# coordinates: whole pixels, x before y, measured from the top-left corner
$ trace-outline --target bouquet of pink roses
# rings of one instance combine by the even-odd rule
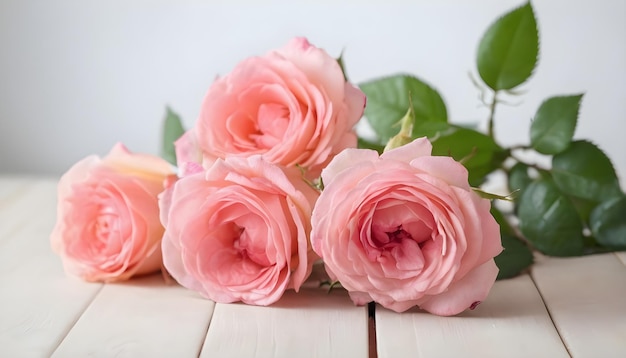
[[[149,254],[162,257],[164,266],[177,282],[217,302],[241,302],[267,306],[277,301],[286,289],[299,289],[312,271],[313,264],[321,258],[331,279],[339,281],[349,292],[355,303],[364,304],[373,300],[400,312],[416,305],[438,314],[456,314],[484,299],[495,280],[498,270],[493,259],[501,250],[499,227],[489,212],[491,204],[470,189],[467,170],[449,157],[431,157],[431,145],[425,137],[381,154],[369,149],[358,149],[354,127],[362,115],[367,97],[355,86],[347,82],[337,60],[298,37],[279,50],[241,62],[231,73],[216,80],[206,95],[197,124],[175,142],[180,178],[173,179],[165,163],[157,158],[136,158],[124,151],[126,166],[110,168],[112,179],[96,170],[85,175],[80,162],[65,175],[60,186],[73,186],[74,191],[60,193],[60,204],[75,203],[60,209],[60,220],[53,236],[56,248],[64,257],[68,270],[88,280],[120,280],[142,272],[139,267]],[[165,186],[152,191],[150,206],[137,196],[147,183]],[[79,184],[105,196],[102,201],[94,201],[88,189],[78,190]],[[159,246],[161,231],[157,224],[158,211],[165,231]],[[320,176],[325,188],[321,191],[312,183]],[[156,224],[155,235],[139,230]],[[155,198],[164,189],[157,208]],[[149,216],[134,220],[133,214]],[[105,162],[120,150],[118,146]],[[79,229],[81,222],[89,226]]]
[[[548,254],[567,255],[624,248],[614,230],[625,230],[612,219],[624,211],[625,199],[611,166],[599,179],[587,169],[579,170],[582,152],[593,166],[604,160],[597,146],[571,138],[581,96],[549,98],[538,111],[531,133],[531,149],[554,156],[556,171],[523,162],[514,154],[516,148],[502,148],[493,140],[493,115],[489,116],[489,134],[449,124],[442,99],[434,89],[412,76],[393,76],[356,86],[347,80],[340,61],[301,38],[295,38],[282,48],[242,61],[229,73],[215,80],[206,94],[195,126],[186,132],[172,111],[166,120],[165,145],[175,169],[162,159],[144,154],[133,154],[117,144],[106,158],[88,157],[71,168],[59,182],[58,221],[52,235],[53,249],[61,255],[67,272],[90,281],[115,281],[164,268],[178,283],[216,302],[269,305],[279,300],[287,289],[299,290],[319,261],[323,263],[331,284],[340,283],[357,305],[375,302],[398,313],[415,306],[438,315],[455,315],[484,301],[500,270],[500,278],[513,276],[532,263],[531,247]],[[491,26],[479,47],[478,72],[492,94],[492,114],[499,94],[523,83],[531,74],[537,60],[538,40],[533,11],[529,3],[505,15]],[[505,171],[510,189],[522,192],[515,198],[488,194],[472,186],[481,185],[490,172]],[[578,236],[565,243],[542,225],[557,218],[556,228],[565,225]],[[354,128],[364,113],[378,136],[373,140],[358,138]],[[566,198],[583,196],[579,202],[589,206],[587,216],[576,222]],[[491,199],[514,200],[515,210],[508,214],[492,206]],[[561,179],[562,171],[574,172],[582,180]],[[515,58],[502,56],[502,43],[507,43]],[[510,215],[519,216],[519,230],[508,224]],[[592,244],[584,234],[588,227],[595,236]],[[600,193],[589,199],[589,187]]]

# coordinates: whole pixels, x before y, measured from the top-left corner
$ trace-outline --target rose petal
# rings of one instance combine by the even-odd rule
[[[378,161],[379,157],[378,153],[373,150],[368,150],[348,148],[344,150],[333,158],[333,159],[325,168],[322,172],[322,178],[326,186],[330,184],[341,172],[347,169],[351,169],[363,162],[374,162]]]
[[[475,302],[480,302],[485,300],[490,290],[494,283],[499,271],[493,259],[490,260],[472,270],[461,280],[453,283],[446,292],[429,298],[425,301],[419,304],[420,308],[435,314],[443,316],[448,316],[455,315],[469,308]],[[390,310],[398,307],[394,305],[390,305]]]
[[[430,142],[426,137],[421,137],[423,138],[418,138],[413,141],[412,142],[385,152],[381,155],[381,159],[386,160],[393,160],[401,162],[408,163],[417,158],[426,156],[430,156],[432,151],[432,146]]]
[[[433,157],[429,156],[424,156],[410,160],[410,165],[414,167],[421,172],[425,172],[432,176],[442,180],[448,184],[468,191],[471,190],[468,180],[468,171],[464,166],[450,157],[442,156]]]

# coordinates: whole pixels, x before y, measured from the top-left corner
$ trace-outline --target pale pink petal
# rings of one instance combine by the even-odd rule
[[[463,277],[468,272],[473,269],[476,265],[496,256],[502,251],[499,225],[490,213],[491,203],[488,199],[480,198],[476,193],[457,188],[453,188],[456,195],[460,203],[472,203],[472,205],[459,205],[461,211],[458,215],[463,218],[463,227],[465,236],[468,243],[467,248],[463,256],[460,269],[458,273],[459,277]]]
[[[410,165],[417,169],[418,171],[427,173],[432,176],[440,179],[450,185],[458,187],[467,190],[471,190],[468,180],[468,171],[464,166],[450,157],[444,156],[422,156],[410,161]]]
[[[132,153],[121,143],[116,143],[107,156],[103,158],[103,162],[108,166],[120,171],[135,174],[140,174],[143,176],[150,176],[152,180],[156,180],[160,177],[172,174],[173,170],[170,164],[163,159],[152,155],[140,153]]]
[[[393,160],[402,162],[409,163],[416,158],[427,156],[431,156],[432,147],[431,142],[425,137],[421,137],[423,138],[418,138],[413,141],[412,142],[385,152],[381,155],[381,159],[388,160]]]
[[[183,177],[191,175],[202,172],[204,171],[204,167],[200,164],[193,162],[184,162],[186,163],[179,164],[180,174],[181,177]]]
[[[503,250],[500,233],[500,226],[492,215],[487,215],[486,213],[491,207],[489,200],[480,198],[474,193],[476,200],[483,201],[477,207],[482,207],[482,215],[480,215],[483,234],[482,254],[481,259],[485,259],[499,255]]]
[[[351,291],[350,290],[349,295],[354,304],[358,306],[363,306],[368,304],[368,303],[373,301],[373,300],[369,293],[356,291]]]
[[[69,197],[72,193],[74,185],[84,182],[89,178],[91,170],[99,165],[102,161],[97,156],[93,155],[81,160],[72,166],[60,179],[57,188],[57,220],[50,237],[53,251],[58,254],[62,254],[64,249],[63,240],[64,234],[67,229],[65,223],[64,216],[71,214],[66,211],[69,209],[65,199]]]
[[[492,259],[477,267],[460,280],[453,283],[445,293],[430,297],[424,302],[420,304],[420,308],[435,314],[443,316],[448,316],[455,315],[486,299],[489,292],[494,283],[499,271],[493,259]]]
[[[177,164],[180,168],[184,163],[196,163],[200,164],[202,161],[202,152],[199,147],[196,136],[195,130],[192,129],[185,132],[181,137],[177,139],[174,143]]]
[[[190,275],[184,267],[183,262],[183,257],[180,245],[175,238],[170,236],[166,230],[162,243],[163,265],[174,279],[183,286],[193,290],[199,291],[202,287],[195,278]]]
[[[359,89],[355,86],[348,82],[345,82],[345,117],[351,119],[355,122],[349,122],[350,127],[354,126],[362,116],[366,105],[366,97],[364,93]]]
[[[355,166],[359,165],[359,163],[368,162],[374,162],[378,161],[379,157],[378,153],[374,150],[362,149],[348,148],[337,154],[322,172],[322,178],[324,182],[324,185],[328,185],[342,172],[347,169],[350,169]]]
[[[137,266],[135,271],[130,276],[138,275],[142,275],[150,273],[155,272],[161,269],[162,265],[162,256],[161,245],[160,241],[153,244],[151,249],[145,251],[146,256],[142,263]]]
[[[343,102],[344,94],[344,86],[345,80],[340,67],[336,60],[328,55],[324,50],[317,48],[311,45],[306,38],[299,37],[293,39],[283,48],[275,51],[289,61],[295,64],[299,69],[305,73],[311,82],[325,89],[331,99],[336,99]]]

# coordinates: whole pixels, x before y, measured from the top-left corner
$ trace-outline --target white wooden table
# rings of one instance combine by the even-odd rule
[[[376,306],[374,321],[368,318],[367,307],[354,307],[344,292],[309,289],[299,294],[288,293],[272,307],[256,307],[239,304],[216,304],[176,285],[166,285],[158,274],[119,284],[101,284],[87,283],[64,276],[59,258],[50,251],[49,235],[55,220],[56,180],[0,176],[0,357],[343,357],[584,357],[626,357],[626,253],[621,253],[566,259],[542,258],[529,274],[496,283],[488,299],[475,310],[456,317],[438,317],[414,310],[400,314]]]

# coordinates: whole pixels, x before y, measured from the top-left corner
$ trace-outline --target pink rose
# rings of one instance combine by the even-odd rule
[[[182,285],[220,303],[242,301],[249,304],[268,305],[278,300],[287,288],[298,290],[311,271],[313,260],[317,257],[311,248],[308,237],[310,230],[310,214],[319,193],[303,181],[302,174],[295,168],[284,168],[267,162],[259,155],[248,157],[229,157],[223,160],[219,159],[205,172],[187,175],[178,180],[161,200],[162,219],[166,229],[162,245],[164,265],[173,277]]]
[[[372,150],[348,149],[336,156],[322,173],[325,188],[318,200],[313,213],[311,241],[314,249],[323,259],[330,276],[337,279],[348,290],[353,301],[360,305],[373,301],[397,312],[402,312],[415,305],[437,315],[455,315],[485,299],[496,278],[498,270],[493,259],[502,250],[498,225],[490,213],[490,202],[474,193],[468,184],[468,173],[463,166],[449,157],[431,156],[431,145],[427,139],[421,138],[401,147],[386,152],[380,156]]]
[[[50,238],[53,250],[60,255],[67,273],[89,281],[101,281],[108,282],[125,280],[133,276],[157,271],[161,266],[161,256],[160,243],[164,230],[159,219],[158,195],[163,189],[164,182],[173,172],[169,164],[160,158],[143,154],[132,154],[121,144],[116,144],[105,158],[90,156],[73,165],[61,178],[58,185],[57,221]]]
[[[310,170],[309,178],[316,177],[333,156],[343,149],[356,146],[357,140],[353,127],[361,117],[365,103],[365,95],[358,89],[346,81],[337,62],[324,51],[313,46],[304,38],[295,38],[283,48],[269,53],[262,57],[253,57],[243,61],[229,74],[216,80],[206,94],[196,126],[197,141],[206,162],[232,155],[246,156],[259,153],[270,162],[290,166],[299,165]]]

